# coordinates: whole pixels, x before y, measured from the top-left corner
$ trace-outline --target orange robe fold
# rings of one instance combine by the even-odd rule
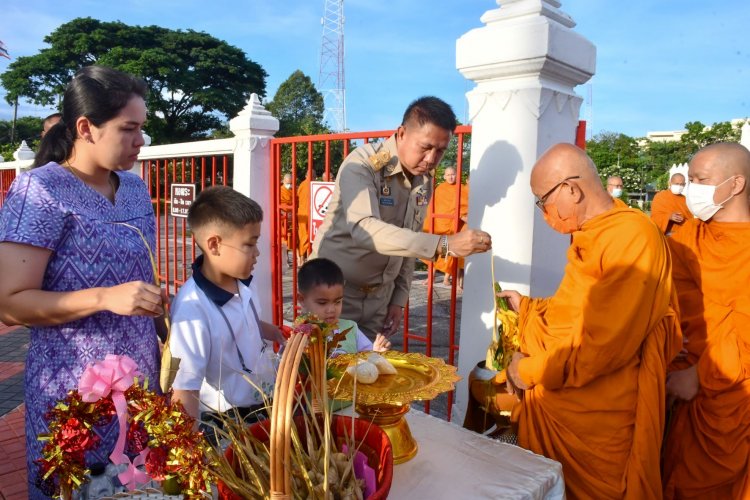
[[[280,187],[279,205],[283,206],[289,206],[286,209],[282,208],[280,214],[280,229],[282,241],[289,247],[291,232],[291,208],[293,200],[293,192],[291,188],[287,189],[283,184]]]
[[[694,218],[687,206],[685,197],[681,195],[675,195],[669,190],[665,190],[657,193],[652,201],[651,210],[651,218],[656,225],[660,228],[663,233],[668,234],[678,232],[688,220]],[[685,218],[684,224],[677,224],[670,220],[671,215],[676,212],[681,213]]]
[[[457,199],[457,184],[449,184],[445,182],[437,186],[434,193],[434,214],[452,216],[456,213]],[[423,231],[434,234],[445,235],[450,235],[455,233],[454,229],[455,224],[452,219],[435,216],[432,231],[430,227],[431,222],[429,217],[426,217],[423,227]],[[459,210],[459,217],[465,219],[468,215],[468,205],[469,189],[467,185],[462,185],[461,190]],[[444,273],[450,273],[455,257],[440,258],[434,260],[434,268]],[[466,228],[466,224],[463,220],[459,219],[458,226],[458,231],[462,231]],[[459,258],[457,269],[463,269],[464,265],[464,258]]]
[[[310,199],[311,193],[310,180],[304,179],[300,184],[297,190],[297,196],[298,200],[297,207],[297,228],[298,232],[297,237],[299,255],[304,258],[310,253],[311,246],[309,230],[310,218]]]
[[[671,262],[664,237],[645,215],[616,200],[614,208],[586,222],[580,231],[573,233],[564,276],[555,296],[545,299],[523,298],[520,313],[521,351],[529,356],[518,363],[521,379],[532,386],[514,409],[513,420],[518,423],[518,445],[562,462],[568,499],[661,499],[660,452],[665,416],[665,383],[667,366],[681,348],[681,341],[676,308],[676,294],[671,283]]]
[[[696,219],[686,222],[684,229],[670,241],[674,264],[674,279],[680,301],[681,323],[686,340],[687,358],[674,363],[671,369],[683,369],[696,364],[700,387],[697,396],[691,401],[678,403],[674,411],[665,449],[664,462],[665,498],[685,498],[750,499],[750,349],[750,223],[702,222]]]

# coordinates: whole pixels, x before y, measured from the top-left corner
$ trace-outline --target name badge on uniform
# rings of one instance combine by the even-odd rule
[[[394,199],[391,197],[381,197],[380,200],[380,205],[387,206],[394,206]]]

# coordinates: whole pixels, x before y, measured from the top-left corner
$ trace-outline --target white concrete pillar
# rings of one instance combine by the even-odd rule
[[[279,121],[270,114],[262,105],[257,95],[253,93],[242,111],[228,123],[237,140],[234,152],[234,170],[233,185],[234,189],[246,195],[261,205],[264,211],[264,217],[259,243],[260,255],[254,271],[254,279],[260,292],[260,299],[262,310],[262,320],[271,321],[272,296],[268,292],[271,288],[271,238],[270,161],[270,140],[279,128]]]
[[[549,296],[555,292],[562,276],[569,237],[554,232],[545,223],[541,213],[535,206],[529,183],[531,170],[538,157],[552,145],[562,142],[574,143],[582,99],[575,94],[574,87],[589,80],[594,73],[596,52],[592,43],[572,30],[576,23],[560,9],[558,0],[497,0],[498,8],[487,12],[480,18],[485,26],[469,31],[457,40],[457,67],[462,74],[476,83],[475,88],[467,93],[472,131],[470,175],[469,226],[487,230],[493,237],[492,255],[482,254],[468,257],[462,306],[459,372],[465,379],[476,363],[483,360],[491,337],[493,301],[490,276],[491,257],[495,265],[495,277],[505,289],[514,289],[533,296]],[[461,383],[458,387],[454,416],[461,422],[468,398],[467,384]]]

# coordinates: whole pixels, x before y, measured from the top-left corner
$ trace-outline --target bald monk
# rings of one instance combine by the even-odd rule
[[[665,499],[750,499],[750,210],[749,206],[750,152],[738,143],[721,143],[702,148],[689,164],[687,197],[688,205],[698,218],[688,220],[681,231],[671,238],[669,244],[673,256],[675,285],[678,292],[686,354],[672,364],[667,385],[668,393],[679,400],[674,409],[665,449],[664,462]]]
[[[311,244],[309,231],[310,215],[310,204],[311,188],[310,183],[314,173],[310,172],[306,178],[301,182],[297,190],[297,196],[298,200],[297,207],[297,218],[298,240],[297,238],[298,261],[300,264],[304,262],[309,254],[311,249]]]
[[[583,151],[570,144],[559,144],[546,151],[531,172],[531,189],[547,223],[558,232],[573,234],[564,275],[558,291],[550,298],[533,299],[512,291],[500,292],[519,313],[521,352],[516,353],[508,369],[509,386],[521,397],[512,417],[518,426],[518,444],[562,463],[568,499],[661,499],[660,450],[665,420],[665,382],[667,365],[682,348],[666,240],[646,215],[611,197],[603,188],[593,163]]]
[[[607,185],[607,191],[611,197],[616,198],[620,198],[622,195],[624,186],[622,178],[619,176],[610,176],[607,180],[606,187]]]
[[[280,214],[280,229],[282,241],[282,245],[288,250],[291,233],[291,218],[292,214],[291,209],[293,202],[292,177],[291,174],[284,174],[280,190],[279,202],[281,206],[286,206],[290,208],[284,209],[282,207]]]
[[[434,214],[453,216],[456,212],[457,204],[459,209],[458,231],[454,230],[456,226],[454,220],[448,218],[436,217],[434,219],[426,218],[423,227],[424,232],[441,235],[451,235],[461,231],[466,227],[468,212],[468,200],[469,190],[468,186],[461,186],[460,203],[457,203],[459,195],[458,196],[457,172],[455,168],[450,166],[445,168],[443,177],[444,181],[436,187],[434,194]],[[434,261],[433,269],[444,273],[442,285],[449,286],[454,257],[449,256],[446,258],[440,257]],[[458,289],[462,289],[463,279],[463,269],[464,259],[458,259]]]
[[[667,235],[671,235],[679,230],[687,219],[692,218],[692,215],[688,209],[683,192],[685,185],[685,176],[676,172],[670,179],[670,189],[658,192],[652,201],[651,212],[651,220]]]

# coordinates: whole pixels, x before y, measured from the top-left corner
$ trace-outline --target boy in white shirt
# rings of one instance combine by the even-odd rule
[[[298,300],[304,313],[311,313],[317,316],[320,320],[330,324],[338,324],[337,330],[351,329],[344,340],[340,342],[333,354],[350,353],[365,351],[385,352],[391,347],[391,342],[381,334],[377,334],[373,344],[359,329],[355,321],[340,319],[343,304],[344,286],[344,278],[342,270],[335,262],[325,258],[310,259],[298,269]]]
[[[193,263],[193,275],[180,289],[171,306],[172,322],[170,344],[172,355],[181,360],[173,386],[173,399],[181,401],[190,415],[210,425],[219,425],[223,417],[252,420],[262,407],[263,397],[260,391],[246,380],[246,375],[264,392],[271,394],[275,377],[270,354],[272,347],[267,341],[285,342],[281,332],[273,325],[260,320],[260,311],[256,287],[252,282],[252,274],[259,252],[257,244],[261,229],[262,209],[256,202],[228,187],[219,186],[204,189],[190,206],[188,220],[195,241],[203,254]]]

